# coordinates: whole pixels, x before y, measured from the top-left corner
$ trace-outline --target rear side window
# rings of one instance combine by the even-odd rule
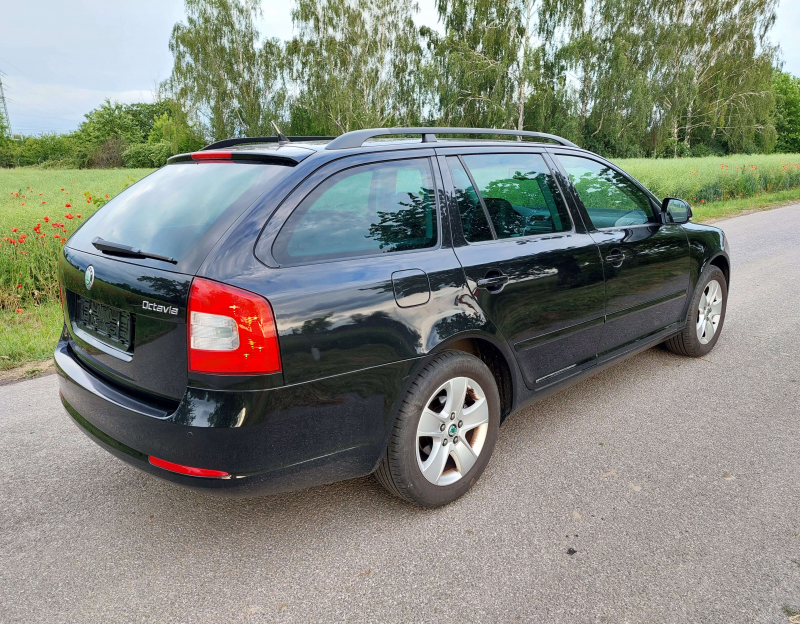
[[[569,176],[595,228],[617,227],[641,224],[655,221],[649,199],[632,181],[613,169],[599,162],[582,157],[558,155],[557,157]]]
[[[561,198],[553,176],[540,154],[487,154],[463,156],[463,159],[481,195],[498,239],[571,231],[571,222],[565,205]]]
[[[236,217],[273,183],[292,168],[282,165],[252,163],[217,162],[213,163],[184,163],[168,165],[148,176],[116,197],[94,215],[75,235],[75,241],[88,247],[95,237],[141,249],[146,252],[172,257],[179,261],[227,210],[234,212]]]
[[[431,169],[427,158],[387,162],[355,167],[336,174],[321,184],[304,199],[287,219],[273,246],[273,256],[281,264],[333,259],[436,247],[438,236],[438,226]]]

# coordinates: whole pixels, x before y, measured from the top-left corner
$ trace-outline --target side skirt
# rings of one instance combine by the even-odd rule
[[[629,349],[611,359],[606,360],[592,367],[577,371],[575,374],[560,380],[539,390],[517,398],[514,408],[509,416],[528,407],[533,404],[543,399],[569,387],[612,366],[617,364],[659,344],[681,331],[683,327],[683,323],[676,323],[665,328],[647,339],[641,339],[640,344],[628,345]]]

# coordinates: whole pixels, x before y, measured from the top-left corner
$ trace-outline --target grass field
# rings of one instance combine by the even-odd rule
[[[153,170],[146,169],[92,170],[42,170],[35,168],[0,169],[0,340],[0,371],[48,357],[60,330],[61,318],[55,269],[57,253],[63,242],[85,219],[112,197]],[[800,199],[800,154],[768,155],[653,160],[649,159],[623,159],[615,162],[661,197],[670,196],[685,198],[692,204],[695,221],[702,222]]]

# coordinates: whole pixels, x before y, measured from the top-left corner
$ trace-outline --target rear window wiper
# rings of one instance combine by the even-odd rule
[[[177,264],[177,262],[174,258],[152,253],[144,252],[137,248],[110,241],[106,241],[99,237],[95,237],[92,241],[92,245],[98,250],[112,254],[123,255],[129,257],[154,259],[167,262]]]

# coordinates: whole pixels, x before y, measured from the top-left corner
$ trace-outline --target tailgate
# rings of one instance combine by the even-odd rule
[[[66,323],[70,338],[70,347],[83,364],[110,381],[150,398],[178,401],[183,395],[187,384],[186,306],[193,276],[134,264],[129,261],[65,248],[60,260],[59,272],[66,296]]]

